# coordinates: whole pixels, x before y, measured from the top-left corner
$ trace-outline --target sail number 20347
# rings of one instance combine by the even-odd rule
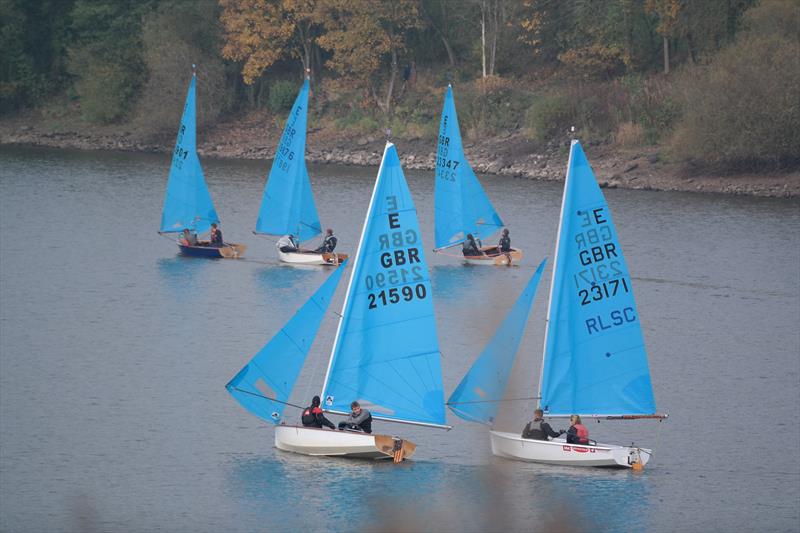
[[[364,283],[367,290],[368,309],[373,309],[415,299],[423,299],[427,297],[427,288],[424,282],[425,276],[418,246],[419,240],[417,229],[403,229],[396,197],[389,195],[386,199],[388,232],[377,235],[378,253],[378,268],[376,273],[364,277]]]

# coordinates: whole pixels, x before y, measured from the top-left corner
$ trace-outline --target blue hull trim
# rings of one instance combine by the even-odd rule
[[[184,255],[193,257],[216,258],[222,258],[219,248],[207,246],[185,246],[179,244],[180,253]]]

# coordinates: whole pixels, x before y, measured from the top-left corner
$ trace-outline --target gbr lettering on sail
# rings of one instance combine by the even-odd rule
[[[635,309],[630,305],[613,306],[614,301],[623,295],[629,294],[631,285],[614,237],[614,233],[603,206],[598,208],[577,211],[579,222],[574,238],[578,269],[573,276],[580,308],[585,315],[586,332],[590,335],[598,334],[608,330],[637,320]]]
[[[369,275],[364,278],[370,310],[427,297],[427,289],[424,283],[424,272],[421,263],[419,245],[420,239],[414,228],[404,228],[398,209],[397,197],[393,196],[385,197],[389,232],[377,235],[380,270],[373,275]]]

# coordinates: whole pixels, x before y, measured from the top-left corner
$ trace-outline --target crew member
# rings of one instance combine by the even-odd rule
[[[295,240],[293,235],[290,234],[282,236],[277,242],[276,245],[281,252],[286,253],[297,252],[299,248],[298,244]]]
[[[318,428],[327,427],[331,429],[336,429],[333,423],[325,417],[321,408],[320,407],[320,396],[314,396],[311,405],[304,410],[301,417],[301,421],[304,427],[314,427]]]
[[[471,233],[467,234],[466,238],[462,245],[462,252],[464,256],[480,256],[484,254],[480,249],[480,245],[476,241],[476,240]]]
[[[509,234],[509,230],[507,229],[503,229],[501,237],[498,244],[498,248],[501,253],[506,253],[506,254],[511,252],[511,240]]]
[[[337,245],[337,239],[333,232],[331,228],[326,229],[326,234],[323,241],[320,245],[314,252],[321,253],[332,253]]]
[[[581,419],[579,415],[573,415],[569,418],[571,424],[567,432],[566,442],[572,444],[583,444],[585,445],[590,443],[588,429],[581,423]]]
[[[556,438],[565,432],[562,430],[558,432],[554,431],[548,422],[544,421],[542,409],[536,409],[534,412],[534,417],[532,421],[527,423],[522,433],[522,437],[526,439],[541,440],[548,440],[551,438]]]
[[[224,246],[222,233],[218,227],[217,223],[212,223],[210,231],[210,246],[215,247],[220,247]]]
[[[351,404],[351,412],[345,421],[340,421],[338,427],[340,430],[345,429],[361,431],[367,433],[371,433],[371,427],[372,417],[370,412],[366,409],[362,409],[357,401],[353,401]]]

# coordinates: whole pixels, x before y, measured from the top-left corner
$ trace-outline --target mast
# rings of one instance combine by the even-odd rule
[[[574,138],[571,142],[570,151],[566,173],[560,213],[554,257],[553,267],[551,277],[551,283],[550,292],[548,298],[548,306],[546,320],[546,325],[543,348],[542,362],[540,370],[538,395],[539,399],[539,403],[538,407],[541,408],[542,394],[542,386],[546,354],[549,334],[553,295],[555,289],[554,284],[557,271],[559,264],[559,251],[560,241],[564,217],[564,209],[566,201],[571,167],[573,158],[572,157],[574,144],[577,142]]]
[[[359,262],[364,243],[364,238],[370,214],[371,214],[380,179],[376,179],[368,208],[366,214],[354,260],[351,270],[351,274],[346,291],[344,300],[334,340],[332,347],[320,397],[324,410],[325,400],[324,395],[328,382],[336,349],[339,342],[342,325],[346,311],[348,307],[350,293],[357,266]],[[393,144],[387,140],[384,152],[378,172],[378,177],[380,177],[382,172],[387,150]]]

